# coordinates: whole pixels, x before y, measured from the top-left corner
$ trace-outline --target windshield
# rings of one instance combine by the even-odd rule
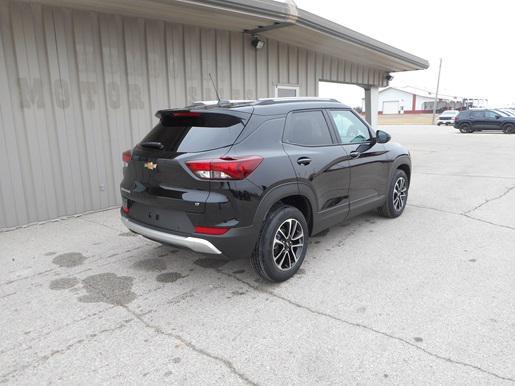
[[[493,112],[500,115],[504,117],[511,116],[505,112],[501,110],[493,110]]]
[[[515,116],[515,112],[508,110],[499,110],[505,113],[507,115],[512,117]]]
[[[459,111],[445,111],[440,115],[443,116],[455,116],[459,114]]]

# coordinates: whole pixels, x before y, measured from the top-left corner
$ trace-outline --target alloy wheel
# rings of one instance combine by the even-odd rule
[[[273,257],[274,263],[278,269],[285,271],[290,270],[296,263],[302,254],[304,247],[304,232],[301,223],[293,218],[291,218],[284,221],[277,230],[273,242]]]
[[[394,186],[393,197],[393,203],[394,209],[398,212],[402,210],[406,202],[407,194],[407,182],[405,177],[400,176],[396,181]]]
[[[460,132],[463,133],[470,133],[471,131],[470,126],[466,124],[464,124],[460,126]]]

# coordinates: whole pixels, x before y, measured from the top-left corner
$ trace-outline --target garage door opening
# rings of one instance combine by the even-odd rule
[[[382,108],[383,115],[384,114],[399,114],[400,112],[400,106],[399,101],[383,101]]]
[[[319,81],[319,96],[326,98],[333,98],[351,107],[360,113],[364,113],[364,105],[365,91],[363,87],[356,85],[340,83]]]

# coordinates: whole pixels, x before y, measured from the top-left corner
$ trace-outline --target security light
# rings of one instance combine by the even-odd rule
[[[253,36],[251,43],[257,50],[258,48],[258,50],[263,48],[265,44],[265,41],[257,36]]]

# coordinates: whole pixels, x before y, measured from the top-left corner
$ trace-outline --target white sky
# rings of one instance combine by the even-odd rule
[[[329,82],[319,82],[319,96],[327,98],[333,98],[347,105],[352,108],[360,107],[364,109],[363,103],[363,99],[365,95],[362,87],[354,85],[346,84],[341,84]]]
[[[298,7],[326,18],[364,34],[428,60],[431,67],[427,70],[393,74],[395,79],[389,84],[396,86],[410,85],[430,90],[435,90],[439,57],[443,59],[440,89],[442,93],[452,95],[486,97],[491,105],[504,106],[515,104],[515,0],[491,0],[487,2],[455,0],[414,0],[362,0],[358,1],[336,0],[295,0]],[[354,106],[356,101],[341,101]]]

